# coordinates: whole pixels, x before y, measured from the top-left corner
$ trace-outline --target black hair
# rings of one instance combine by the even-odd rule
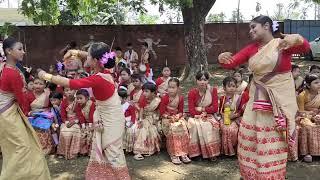
[[[89,74],[87,72],[84,72],[80,73],[80,75],[81,78],[85,77],[89,77]]]
[[[173,82],[175,82],[178,88],[180,86],[180,82],[178,78],[172,77],[174,78],[171,78],[168,82],[168,83]]]
[[[118,95],[122,98],[127,98],[128,96],[128,94],[127,89],[124,89],[128,87],[126,85],[123,85],[119,87],[118,91]],[[122,87],[124,88],[121,88]]]
[[[305,78],[306,88],[309,89],[310,89],[311,83],[315,80],[319,79],[319,76],[315,74],[308,74],[308,76],[307,74]]]
[[[146,82],[143,86],[142,89],[145,90],[149,90],[153,93],[155,93],[157,91],[157,87],[154,83],[150,82]]]
[[[9,37],[5,39],[2,44],[3,44],[3,50],[6,57],[8,55],[6,51],[6,49],[10,49],[13,48],[16,43],[18,43],[18,42],[15,38],[11,37]]]
[[[76,94],[77,95],[82,95],[86,97],[87,98],[91,97],[90,96],[89,92],[85,89],[79,89]]]
[[[261,24],[262,26],[266,24],[267,23],[269,23],[269,28],[270,32],[274,35],[275,32],[273,32],[273,28],[272,27],[273,23],[272,19],[268,16],[262,15],[260,15],[252,19],[252,22],[255,22]]]
[[[131,72],[129,68],[124,68],[120,70],[120,74],[124,71],[129,75],[131,75]]]
[[[128,44],[127,42],[127,46],[132,46],[132,43],[129,42]]]
[[[165,65],[162,69],[162,71],[166,68],[167,68],[171,71],[170,67],[166,66]]]
[[[147,42],[143,42],[142,45],[148,48],[148,43]]]
[[[133,74],[132,73],[131,77],[134,81],[135,80],[137,79],[141,81],[142,83],[142,75],[137,73]]]
[[[242,78],[243,74],[243,69],[236,69],[233,73],[234,76],[237,72],[238,73],[241,75]]]
[[[63,94],[58,92],[51,92],[49,96],[50,100],[52,98],[59,99],[59,100],[63,99]]]
[[[292,65],[291,71],[294,71],[295,69],[299,69],[301,68],[297,65]]]
[[[94,42],[96,43],[92,43],[89,49],[89,52],[92,57],[98,60],[100,60],[103,56],[105,53],[110,51],[110,47],[106,43],[100,42]],[[107,63],[105,65],[104,63],[104,68],[112,69],[115,65],[115,58],[111,59],[112,58],[109,58]]]
[[[123,62],[119,62],[118,65],[118,67],[125,68],[128,66]]]
[[[316,65],[312,65],[310,68],[309,72],[311,73],[312,71],[316,69],[320,70],[320,66]]]
[[[237,82],[235,78],[230,76],[228,76],[224,78],[223,81],[223,87],[225,87],[231,83],[232,82],[236,83],[234,84],[237,85]]]
[[[56,91],[57,85],[53,83],[49,82],[47,86],[50,90],[52,92]]]
[[[119,47],[115,47],[115,50],[117,51],[121,51],[123,50]]]
[[[199,71],[196,75],[196,80],[200,80],[204,75],[205,77],[208,81],[210,77],[208,72],[203,71]]]

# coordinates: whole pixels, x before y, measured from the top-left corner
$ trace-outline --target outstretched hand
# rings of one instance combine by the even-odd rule
[[[37,68],[38,76],[40,79],[44,79],[44,75],[47,73],[45,71],[39,68],[38,70]]]
[[[303,43],[303,39],[300,35],[296,34],[284,34],[280,33],[281,39],[278,46],[278,50],[286,50],[290,48],[299,44],[302,44]]]
[[[223,52],[225,53],[221,53],[218,57],[218,59],[219,63],[226,64],[231,64],[233,60],[232,55],[232,53],[230,52]]]

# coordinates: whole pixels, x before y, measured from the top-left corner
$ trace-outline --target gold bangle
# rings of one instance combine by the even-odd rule
[[[43,79],[49,82],[51,82],[53,77],[53,75],[48,73],[46,73],[43,77]]]

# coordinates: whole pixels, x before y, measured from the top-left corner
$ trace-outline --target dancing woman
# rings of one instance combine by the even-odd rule
[[[25,53],[23,49],[23,44],[12,38],[6,38],[3,43],[3,47],[6,57],[6,62],[0,64],[0,145],[3,157],[2,171],[1,172],[0,179],[4,180],[11,179],[22,179],[39,180],[50,179],[50,175],[44,155],[36,134],[25,115],[27,105],[24,96],[25,81],[23,75],[16,66],[17,62],[22,60]]]
[[[88,62],[95,72],[95,74],[89,77],[80,79],[75,79],[71,80],[63,77],[54,76],[43,71],[39,71],[39,77],[59,85],[73,89],[87,88],[91,87],[96,101],[96,109],[94,113],[94,126],[96,127],[94,131],[92,147],[90,159],[85,176],[87,180],[96,179],[100,179],[125,180],[130,179],[122,146],[122,136],[124,131],[125,119],[124,115],[122,111],[120,99],[117,92],[113,78],[110,71],[115,65],[115,53],[109,53],[109,46],[104,43],[100,42],[98,43],[93,43],[88,50]]]
[[[239,146],[238,151],[238,157],[240,165],[240,173],[244,179],[285,179],[288,147],[288,143],[291,144],[295,138],[295,116],[298,109],[296,100],[295,89],[291,69],[291,55],[308,52],[310,47],[308,42],[301,36],[297,34],[283,35],[283,39],[273,38],[273,28],[275,25],[269,17],[261,15],[253,19],[250,24],[250,34],[254,42],[250,44],[233,56],[230,52],[226,52],[219,55],[218,60],[224,68],[233,68],[248,62],[249,68],[253,73],[253,81],[250,90],[250,98],[245,111],[240,125],[238,141]]]

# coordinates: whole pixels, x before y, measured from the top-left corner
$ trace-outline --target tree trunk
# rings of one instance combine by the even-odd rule
[[[205,19],[208,13],[215,2],[215,0],[193,0],[193,6],[189,7],[182,6],[182,12],[184,23],[185,48],[186,52],[186,56],[188,62],[181,77],[182,80],[190,81],[194,81],[196,73],[201,70],[207,71],[208,69],[207,54],[204,37],[204,31]]]

